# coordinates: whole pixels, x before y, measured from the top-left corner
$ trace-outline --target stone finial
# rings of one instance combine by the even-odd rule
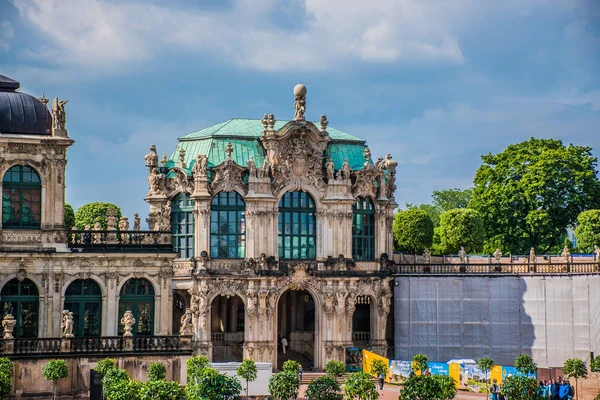
[[[320,119],[320,123],[322,131],[325,132],[327,129],[327,125],[328,127],[329,122],[327,119],[326,115],[321,115]]]
[[[534,247],[531,247],[529,255],[529,262],[531,263],[535,263],[536,259],[536,255]]]
[[[269,122],[268,115],[266,114],[264,114],[262,119],[261,122],[263,126],[263,132],[268,131],[268,125],[269,127],[268,120]]]
[[[166,152],[163,152],[162,158],[161,159],[161,163],[162,167],[166,167],[166,165],[168,162],[168,158]]]
[[[128,217],[122,216],[119,221],[119,231],[128,231],[130,226],[129,222]]]
[[[234,151],[233,147],[231,142],[228,142],[226,146],[224,153],[225,151],[226,157],[227,159],[231,159],[231,155]]]
[[[149,172],[151,173],[153,169],[158,167],[158,155],[156,151],[156,147],[154,144],[149,147],[150,152],[148,154],[144,156],[145,162],[146,167],[149,168]]]
[[[109,208],[106,212],[107,230],[116,230],[117,228],[118,218],[116,210],[113,208]]]
[[[299,84],[294,87],[293,91],[295,98],[295,109],[294,120],[299,121],[305,121],[306,101],[306,97],[307,89],[303,84]]]
[[[9,340],[14,339],[13,332],[17,322],[13,315],[11,314],[6,314],[3,319],[2,322],[2,326],[5,332],[3,339],[5,340]]]
[[[465,249],[462,245],[458,253],[461,263],[463,263],[467,260],[466,259],[467,254]]]
[[[496,262],[500,263],[502,255],[503,255],[501,250],[498,248],[494,251],[493,255],[496,261]]]
[[[49,101],[49,99],[45,97],[45,94],[43,94],[41,98],[39,100],[43,105],[47,107],[47,105]]]
[[[275,130],[275,126],[276,120],[274,116],[274,114],[269,114],[268,117],[267,121],[268,129],[269,131],[273,131]]]
[[[132,332],[132,328],[136,321],[131,311],[127,310],[124,314],[125,315],[121,318],[120,322],[124,327],[124,332],[123,336],[127,337],[129,336],[133,336]]]
[[[371,157],[371,152],[369,148],[370,147],[365,147],[365,149],[363,153],[363,155],[365,159],[365,164],[366,164],[370,163]]]
[[[73,338],[74,336],[72,330],[73,332],[73,327],[74,323],[73,318],[73,313],[67,310],[63,310],[62,317],[61,327],[62,331],[62,337],[65,338]]]
[[[423,256],[425,260],[426,263],[430,263],[431,261],[431,254],[429,249],[427,248],[426,247],[423,253]]]
[[[180,149],[179,156],[180,163],[183,169],[184,167],[185,169],[185,158],[186,152],[184,148]]]
[[[133,230],[136,231],[140,231],[141,229],[141,220],[138,213],[135,213],[134,216],[134,221]]]
[[[565,245],[561,254],[561,257],[567,262],[569,262],[571,257],[571,254],[569,249],[568,246]]]

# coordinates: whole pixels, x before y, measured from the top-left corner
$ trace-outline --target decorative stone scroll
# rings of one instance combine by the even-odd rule
[[[213,194],[223,191],[228,192],[237,191],[245,195],[248,189],[242,178],[245,168],[239,165],[231,158],[231,154],[233,151],[232,144],[228,143],[225,151],[228,157],[220,164],[212,169],[215,174],[215,178],[210,185],[210,189]]]

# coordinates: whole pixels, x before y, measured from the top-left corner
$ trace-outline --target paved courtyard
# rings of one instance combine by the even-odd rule
[[[391,385],[386,385],[383,391],[380,391],[380,400],[398,400],[399,387]],[[480,394],[464,392],[460,391],[455,398],[461,400],[474,400],[483,398],[487,397],[483,394]],[[300,392],[299,400],[304,400],[305,398],[303,397],[307,386],[302,384]]]

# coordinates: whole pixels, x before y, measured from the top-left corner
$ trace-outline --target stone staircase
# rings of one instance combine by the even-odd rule
[[[280,353],[278,355],[278,370],[282,370],[283,365],[286,361],[291,359],[297,361],[301,365],[304,372],[312,371],[313,364],[311,360],[310,360],[303,354],[293,350],[287,349],[286,354]]]

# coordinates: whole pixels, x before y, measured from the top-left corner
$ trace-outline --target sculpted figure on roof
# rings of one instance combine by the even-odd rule
[[[207,174],[207,156],[202,154],[198,154],[194,166],[192,170],[193,175],[196,176],[206,176]]]
[[[249,176],[254,177],[258,176],[257,175],[257,171],[254,159],[255,158],[251,155],[248,161],[247,160],[247,165],[249,169]]]
[[[158,168],[158,155],[156,151],[156,146],[152,144],[149,148],[150,152],[146,155],[144,156],[145,162],[146,167],[149,168],[149,172],[152,173],[154,168]]]
[[[333,181],[334,179],[334,172],[335,174],[334,167],[334,163],[332,158],[330,157],[328,162],[326,163],[326,167],[327,177],[328,181]]]

